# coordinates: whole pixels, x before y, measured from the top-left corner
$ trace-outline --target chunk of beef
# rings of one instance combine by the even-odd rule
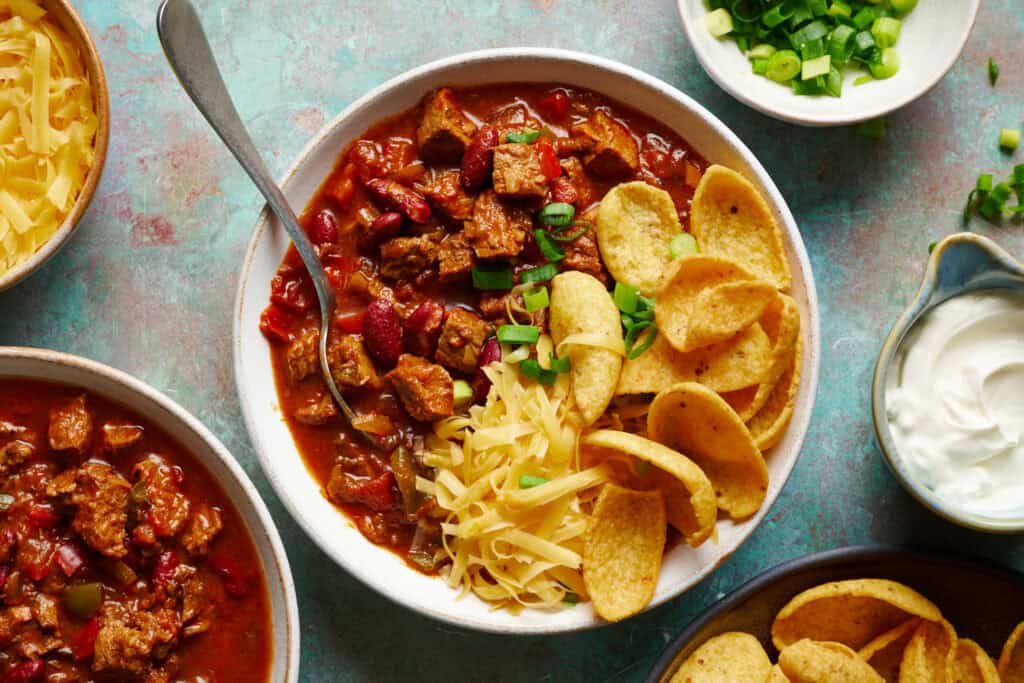
[[[172,465],[159,455],[151,454],[134,465],[133,475],[145,494],[145,501],[139,508],[145,512],[142,516],[146,523],[152,526],[158,537],[168,537],[176,535],[189,516],[190,500],[179,490],[183,476],[180,469]]]
[[[566,258],[560,262],[560,270],[575,270],[590,274],[607,286],[609,277],[602,260],[594,231],[590,229],[573,241],[561,243]]]
[[[574,203],[581,211],[594,204],[599,198],[592,181],[586,172],[580,159],[574,156],[561,160],[560,164],[565,178],[570,182],[576,191],[578,197]]]
[[[0,645],[6,645],[12,642],[23,624],[30,622],[33,618],[32,611],[29,606],[20,605],[18,606],[8,607],[0,610]]]
[[[71,527],[93,548],[107,557],[121,558],[126,555],[125,532],[127,521],[127,504],[131,486],[114,468],[104,462],[88,461],[79,468],[63,472],[48,484],[46,494],[51,497],[68,496],[68,502],[77,508]]]
[[[540,158],[536,146],[522,143],[508,143],[500,145],[494,150],[493,169],[492,175],[494,191],[501,197],[524,199],[540,199],[546,195],[548,183],[547,178],[541,169]]]
[[[476,130],[475,125],[465,114],[459,104],[455,101],[454,94],[449,88],[441,88],[428,96],[423,105],[423,114],[417,132],[417,140],[421,155],[426,162],[438,164],[457,164]]]
[[[335,383],[341,387],[375,387],[379,385],[379,377],[360,337],[353,335],[343,335],[336,338],[331,338],[328,350],[328,363]]]
[[[609,179],[622,179],[634,176],[639,168],[639,154],[637,144],[626,127],[613,119],[602,110],[598,110],[590,119],[573,127],[573,134],[593,141],[593,147],[584,158],[585,167],[596,176]]]
[[[427,198],[438,210],[442,216],[451,221],[459,223],[471,219],[474,201],[474,197],[468,194],[462,185],[457,171],[446,171],[436,176],[429,182],[418,187]]]
[[[547,309],[541,309],[532,313],[526,310],[524,301],[521,294],[509,292],[502,293],[492,292],[482,292],[478,308],[485,319],[496,325],[510,323],[509,312],[511,311],[512,317],[517,323],[534,325],[541,329],[542,333],[546,331],[547,325]]]
[[[182,545],[191,556],[196,557],[204,556],[208,551],[209,545],[223,527],[222,517],[219,510],[203,502],[194,511],[180,539]]]
[[[320,334],[318,329],[310,328],[302,332],[295,340],[290,343],[285,352],[285,356],[287,367],[287,375],[289,384],[294,386],[304,379],[319,371],[319,340]]]
[[[521,131],[525,128],[530,128],[534,130],[540,130],[542,126],[539,120],[532,115],[525,105],[515,102],[500,109],[488,116],[487,123],[497,130],[499,134],[499,141],[504,142],[508,133]]]
[[[413,419],[426,422],[438,420],[453,414],[454,408],[453,382],[447,371],[441,366],[411,354],[402,354],[397,365],[387,376],[392,383],[405,409]]]
[[[423,235],[418,237],[398,237],[383,243],[380,248],[381,258],[381,276],[395,280],[404,279],[411,279],[434,267],[438,257],[438,245],[433,235]]]
[[[326,424],[337,418],[339,414],[333,399],[330,395],[324,394],[320,398],[313,400],[299,408],[294,412],[293,417],[301,423],[313,426],[318,426]]]
[[[519,254],[523,249],[528,232],[532,229],[533,225],[530,213],[524,209],[507,205],[500,200],[493,190],[487,190],[478,197],[474,207],[473,220],[466,222],[464,231],[474,250],[477,257],[486,259],[493,258],[510,258]]]
[[[476,370],[479,354],[485,340],[492,334],[494,329],[492,325],[475,314],[463,308],[453,308],[448,314],[442,328],[435,359],[442,364],[457,371],[469,374]]]
[[[79,396],[66,405],[50,410],[49,419],[49,439],[51,447],[55,450],[71,450],[82,452],[86,449],[91,435],[93,424],[93,418],[86,405],[86,399],[84,394]]]
[[[137,425],[117,424],[108,423],[103,425],[103,438],[104,446],[107,450],[116,451],[122,450],[130,447],[142,439],[144,435],[144,431],[143,427]]]
[[[24,659],[36,659],[48,654],[64,646],[63,640],[59,636],[44,632],[33,623],[23,628],[15,638],[15,651]]]
[[[7,443],[0,447],[0,475],[6,474],[22,464],[33,456],[35,452],[34,439],[34,435],[31,440],[27,438],[21,438],[15,439]],[[22,435],[25,436],[32,435],[30,433]]]
[[[439,246],[439,278],[442,283],[456,282],[464,279],[469,276],[475,263],[474,254],[469,240],[463,230],[448,236]]]
[[[142,676],[150,672],[154,650],[158,645],[173,643],[181,626],[179,614],[174,609],[162,608],[151,611],[129,608],[115,602],[103,603],[99,618],[100,627],[95,643],[93,670],[107,675]]]
[[[387,470],[381,474],[371,478],[358,476],[345,471],[339,463],[332,470],[326,487],[328,496],[331,500],[337,503],[356,503],[368,507],[372,510],[380,512],[390,510],[396,506],[396,499],[394,491],[395,479],[393,472]]]
[[[55,630],[59,629],[59,612],[57,600],[51,596],[44,593],[37,593],[33,601],[32,608],[33,618],[40,627],[47,630]]]

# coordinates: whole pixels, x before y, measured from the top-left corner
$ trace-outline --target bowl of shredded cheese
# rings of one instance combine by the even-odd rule
[[[109,134],[109,107],[105,78],[99,54],[84,23],[67,0],[0,0],[0,291],[9,288],[35,271],[70,238],[93,196],[102,174]]]

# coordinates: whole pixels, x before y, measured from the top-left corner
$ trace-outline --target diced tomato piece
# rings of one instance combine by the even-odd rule
[[[60,519],[58,514],[51,504],[33,504],[29,512],[29,518],[35,527],[41,529],[51,529],[57,525]]]
[[[282,267],[273,278],[271,284],[271,293],[270,298],[272,302],[296,312],[303,313],[310,309],[316,300],[315,293],[311,281],[306,274],[295,269]]]
[[[361,334],[363,327],[363,323],[365,312],[361,311],[357,313],[346,314],[337,316],[335,320],[335,325],[341,331],[350,334]]]
[[[157,585],[162,585],[168,582],[181,562],[173,551],[166,551],[161,554],[158,557],[152,573],[152,582]]]
[[[31,659],[17,665],[9,671],[3,679],[3,683],[28,683],[41,680],[44,672],[44,661],[41,659]]]
[[[569,99],[566,93],[559,90],[547,94],[539,101],[538,106],[543,112],[556,119],[564,119],[568,113],[569,105]]]
[[[551,187],[552,201],[573,204],[579,200],[579,192],[568,177],[559,177],[554,180]]]
[[[225,590],[228,594],[238,598],[244,597],[249,593],[250,585],[248,574],[234,559],[221,555],[210,558],[210,565],[221,578]]]
[[[98,617],[93,616],[77,634],[71,644],[72,652],[76,660],[82,660],[87,659],[93,656],[95,648],[95,643],[100,629]]]
[[[265,309],[261,315],[260,324],[260,330],[269,340],[287,343],[293,340],[292,326],[293,322],[291,317],[282,309],[278,306],[272,304]]]
[[[546,140],[539,140],[536,144],[541,170],[544,175],[549,181],[559,177],[562,173],[561,165],[554,149],[550,142]]]
[[[332,243],[336,241],[338,237],[338,230],[337,221],[333,213],[325,209],[320,211],[313,217],[308,231],[310,239],[315,245],[322,245]]]
[[[74,543],[65,543],[57,547],[56,555],[56,559],[59,566],[66,576],[70,577],[76,573],[86,565],[86,559],[84,555]]]

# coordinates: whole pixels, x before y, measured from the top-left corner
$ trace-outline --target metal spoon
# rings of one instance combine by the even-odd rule
[[[333,397],[350,423],[356,417],[334,382],[327,360],[327,339],[335,305],[334,293],[313,244],[299,224],[297,218],[280,189],[271,177],[244,126],[231,99],[218,68],[199,18],[190,0],[163,0],[157,15],[157,32],[166,56],[185,91],[264,196],[268,205],[280,220],[295,246],[311,277],[320,305],[321,319],[319,354],[321,374]],[[366,432],[357,429],[374,447],[378,446],[376,439]]]

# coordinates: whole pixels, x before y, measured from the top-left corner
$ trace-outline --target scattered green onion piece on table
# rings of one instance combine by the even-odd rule
[[[542,310],[548,307],[550,302],[547,287],[542,286],[537,289],[527,291],[523,293],[524,304],[527,311],[531,313]]]
[[[500,343],[513,344],[533,344],[537,342],[540,336],[540,331],[538,327],[531,325],[505,324],[498,327],[497,334],[497,338]]]
[[[998,65],[994,61],[991,57],[988,60],[988,71],[990,83],[994,88],[998,80],[1000,74],[1000,70]]]
[[[473,390],[467,381],[459,379],[453,382],[453,386],[454,402],[457,407],[465,404],[473,398]]]
[[[545,231],[537,228],[534,232],[535,240],[542,254],[551,261],[558,261],[565,258],[565,254],[552,237]]]
[[[689,233],[680,233],[672,238],[669,245],[670,256],[673,260],[683,255],[699,253],[699,247],[695,237]]]
[[[530,128],[524,128],[520,131],[514,131],[506,134],[506,142],[513,143],[522,143],[529,144],[535,142],[540,135],[541,131]]]
[[[522,374],[535,380],[544,385],[550,385],[554,384],[559,373],[555,371],[542,368],[537,360],[531,358],[521,362],[519,367]]]
[[[558,274],[558,267],[552,263],[548,263],[540,266],[523,271],[519,273],[520,282],[525,283],[532,283],[548,281]]]
[[[575,214],[575,210],[572,204],[559,202],[559,203],[546,204],[537,215],[541,222],[547,225],[562,227],[571,225]]]
[[[614,289],[613,295],[613,299],[618,309],[626,314],[632,314],[637,310],[639,302],[639,294],[637,288],[617,282]]]
[[[734,28],[733,18],[729,11],[723,8],[720,8],[709,13],[705,18],[706,27],[713,37],[720,38],[732,32]]]
[[[496,290],[511,289],[514,284],[513,272],[511,268],[505,267],[492,268],[482,267],[476,267],[471,270],[473,284],[476,289],[483,290]]]
[[[1004,129],[1006,128],[1000,130],[999,141],[999,145],[1003,150],[1011,152],[1016,150],[1020,144],[1021,140],[1021,131],[1018,129]]]
[[[880,139],[885,137],[889,123],[887,119],[883,118],[878,118],[865,121],[858,125],[856,131],[858,135],[874,139]]]
[[[937,245],[937,242],[931,242],[928,246],[928,252],[929,254],[933,253],[933,252]]]
[[[781,83],[788,82],[799,74],[801,70],[802,62],[799,56],[793,50],[778,50],[769,60],[765,75],[772,80]]]
[[[541,476],[529,475],[521,475],[519,479],[519,489],[528,489],[550,482],[547,478]]]
[[[554,354],[550,354],[549,359],[549,365],[551,370],[560,373],[567,373],[571,368],[571,360],[569,356],[561,358],[554,356]]]
[[[983,192],[987,192],[991,191],[994,185],[992,174],[980,174],[978,180],[976,189]]]

